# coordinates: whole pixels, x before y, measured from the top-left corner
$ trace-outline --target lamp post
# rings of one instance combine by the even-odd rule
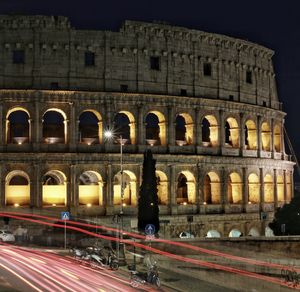
[[[123,178],[123,139],[122,135],[119,135],[120,147],[120,169],[121,179],[120,183],[121,187],[121,194],[120,192],[121,200],[120,212],[119,214],[120,216],[121,230],[119,230],[119,234],[120,240],[118,246],[118,257],[119,265],[126,265],[125,250],[125,246],[123,242],[123,217],[124,209],[123,211],[124,197]],[[112,131],[105,131],[104,136],[108,139],[112,139],[114,135]]]

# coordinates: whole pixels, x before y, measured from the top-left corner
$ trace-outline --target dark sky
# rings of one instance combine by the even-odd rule
[[[204,1],[198,0],[193,1],[145,0],[135,1],[125,0],[121,1],[111,0],[106,1],[102,0],[59,0],[0,0],[0,14],[7,14],[15,13],[24,14],[64,15],[69,17],[73,27],[85,29],[94,29],[117,30],[125,19],[150,21],[155,20],[166,21],[173,25],[183,26],[211,32],[220,33],[249,40],[263,45],[275,50],[274,60],[280,101],[284,104],[283,110],[287,112],[286,126],[295,148],[300,158],[300,133],[298,133],[300,117],[300,98],[298,94],[300,90],[300,1],[296,0],[279,1],[259,0],[238,1],[226,0],[208,0]]]

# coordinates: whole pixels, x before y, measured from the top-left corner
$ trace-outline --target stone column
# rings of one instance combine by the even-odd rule
[[[224,147],[225,145],[225,125],[224,116],[224,112],[223,110],[219,110],[220,122],[219,129],[218,133],[219,131],[219,137],[218,139],[220,147]]]
[[[284,159],[284,154],[286,153],[285,150],[284,135],[284,120],[282,120],[281,127],[281,139],[280,144],[281,142],[281,147],[282,159]]]
[[[63,121],[64,125],[64,144],[66,144],[70,143],[70,138],[69,140],[70,136],[68,134],[68,130],[70,130],[70,126],[68,126],[69,124],[69,119],[68,121],[67,119]]]
[[[71,179],[69,176],[69,180],[65,181],[66,187],[66,207],[69,212],[71,212],[71,188],[70,179]]]
[[[144,109],[143,105],[139,105],[138,108],[138,124],[137,122],[138,128],[138,138],[137,140],[139,145],[145,145],[146,143],[146,132],[144,118],[145,120],[144,113]]]
[[[263,208],[262,209],[264,202],[264,175],[263,168],[259,168],[260,182],[260,212],[261,212]]]
[[[5,206],[5,177],[3,173],[3,167],[1,162],[0,164],[0,208],[6,207]]]
[[[70,115],[69,132],[69,143],[70,149],[71,151],[75,151],[76,147],[77,140],[77,136],[76,134],[78,130],[76,123],[75,108],[75,104],[72,102],[69,103],[70,107]]]
[[[286,174],[286,170],[283,170],[283,176],[284,190],[284,203],[287,203],[287,183]]]
[[[243,198],[243,211],[246,212],[246,207],[248,203],[249,199],[249,188],[248,184],[247,169],[245,166],[242,170],[243,170],[243,184],[242,188]]]
[[[201,146],[202,144],[202,128],[201,121],[200,110],[197,108],[195,108],[195,125],[194,138],[194,142],[195,146]]]
[[[106,215],[113,215],[113,211],[114,207],[113,202],[113,183],[112,170],[112,166],[113,165],[109,164],[107,166],[107,183],[106,181],[107,188],[105,196],[106,196]]]
[[[42,135],[42,128],[43,126],[42,117],[40,117],[40,103],[37,98],[35,101],[35,109],[33,125],[34,130],[33,133],[34,133],[33,140],[33,146],[35,151],[39,151],[39,144],[41,143]]]
[[[262,117],[260,116],[258,116],[257,123],[257,137],[258,153],[258,157],[261,157],[262,145],[262,129],[261,125]]]
[[[43,202],[42,194],[43,196],[42,192],[43,188],[42,183],[42,177],[41,168],[39,164],[40,163],[36,163],[35,165],[34,163],[34,176],[35,194],[35,206],[39,208],[43,207],[42,206],[42,200]]]
[[[0,107],[0,151],[2,151],[4,142],[6,138],[4,136],[5,130],[4,128],[5,124],[3,116],[3,105],[1,102]]]
[[[173,106],[168,106],[168,122],[167,120],[168,126],[168,135],[167,145],[174,146],[175,144],[175,121],[174,110]]]
[[[198,183],[196,184],[197,190],[197,205],[199,213],[201,213],[201,207],[204,201],[204,194],[203,190],[204,182],[204,176],[205,174],[201,165],[198,162],[197,166],[197,170],[198,176],[197,181]]]
[[[227,189],[228,179],[228,174],[224,167],[223,167],[220,173],[221,183],[221,201],[223,212],[225,209],[225,207],[228,203],[228,196]]]
[[[270,150],[272,153],[272,158],[274,158],[275,154],[274,139],[274,119],[271,119],[270,127],[271,129],[270,146]]]
[[[240,119],[239,126],[240,130],[239,133],[239,137],[240,141],[239,142],[241,152],[240,150],[241,154],[242,152],[245,148],[245,137],[244,122],[245,122],[244,119],[244,114],[242,113],[240,113]]]
[[[78,191],[77,180],[77,176],[76,165],[72,164],[70,166],[70,180],[69,178],[70,184],[70,208],[77,207],[78,207]]]
[[[278,205],[278,199],[277,184],[277,169],[274,169],[274,177],[273,182],[274,182],[273,186],[274,192],[274,211],[275,211]]]
[[[174,165],[170,165],[169,168],[170,177],[169,184],[169,193],[170,201],[169,199],[170,204],[171,214],[177,214],[177,209],[176,192],[176,186],[175,171],[175,167]]]

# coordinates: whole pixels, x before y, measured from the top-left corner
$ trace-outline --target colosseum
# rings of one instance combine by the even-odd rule
[[[131,224],[137,213],[137,200],[142,173],[143,152],[151,148],[156,160],[160,217],[164,224],[161,229],[172,238],[188,228],[198,237],[212,236],[263,235],[269,231],[267,226],[277,208],[290,201],[293,196],[293,165],[284,149],[283,129],[285,114],[278,99],[272,59],[274,51],[259,45],[232,37],[158,23],[126,21],[118,32],[74,29],[66,17],[34,16],[11,16],[1,15],[0,20],[0,161],[0,210],[54,214],[67,210],[77,217],[97,217],[107,222],[123,207],[125,224]],[[107,129],[115,132],[115,139],[105,139]],[[123,173],[120,164],[122,158]]]

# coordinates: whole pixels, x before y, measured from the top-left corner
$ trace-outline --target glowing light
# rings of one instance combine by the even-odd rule
[[[152,203],[149,205],[153,206],[155,204]]]
[[[183,202],[183,205],[187,205],[187,202]]]
[[[88,202],[87,207],[91,207],[92,205],[93,204],[89,203]]]
[[[203,205],[206,205],[208,203],[204,202],[203,201]]]
[[[253,203],[251,202],[250,200],[248,203],[249,205]]]
[[[20,204],[16,203],[15,202],[14,207],[19,207],[19,205]]]
[[[54,207],[57,205],[54,203],[51,205]]]
[[[126,205],[126,203],[121,204],[125,207]]]
[[[104,136],[108,139],[112,138],[113,136],[113,132],[109,130],[108,130],[104,132]]]

